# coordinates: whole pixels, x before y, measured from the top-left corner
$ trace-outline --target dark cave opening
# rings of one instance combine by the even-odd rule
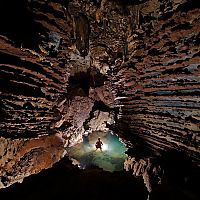
[[[95,101],[93,108],[93,112],[96,110],[100,110],[105,112],[109,112],[113,109],[111,108],[104,103],[105,102],[99,101]]]
[[[88,96],[89,94],[89,89],[92,88],[103,86],[106,79],[106,77],[97,70],[95,69],[91,69],[84,72],[77,72],[70,76],[68,81],[69,85],[67,89],[69,98],[71,99],[75,96]]]
[[[80,73],[76,73],[74,76],[70,76],[69,81],[68,93],[72,95],[73,96],[78,96],[76,95],[84,96],[88,96],[89,94],[89,89],[91,86],[90,75],[88,73],[82,72],[78,72]],[[77,95],[76,93],[77,91]]]

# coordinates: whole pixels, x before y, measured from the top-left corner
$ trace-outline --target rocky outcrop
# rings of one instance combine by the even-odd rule
[[[109,112],[103,112],[99,110],[96,110],[94,113],[94,117],[89,121],[87,125],[89,126],[90,131],[109,131],[109,127],[108,129],[107,124],[112,125],[110,124],[114,124],[114,117],[113,115],[108,113]]]
[[[131,172],[135,177],[142,177],[143,180],[148,192],[151,193],[153,189],[156,185],[161,184],[163,176],[164,170],[162,169],[161,168],[160,164],[157,163],[150,158],[145,158],[143,159],[141,158],[137,160],[135,159],[137,158],[129,156],[125,159],[124,164],[124,170],[127,171]]]
[[[44,169],[51,167],[55,163],[59,161],[66,153],[64,148],[65,144],[65,140],[58,134],[50,136],[42,136],[41,138],[31,139],[16,139],[12,140],[1,137],[0,140],[1,144],[0,151],[0,188],[6,187],[16,182],[22,182],[24,178],[28,176],[39,172]]]

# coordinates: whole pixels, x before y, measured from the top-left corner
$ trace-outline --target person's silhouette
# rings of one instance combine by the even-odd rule
[[[103,144],[100,138],[101,137],[99,137],[95,145],[96,146],[96,150],[99,149],[102,151],[102,146]]]

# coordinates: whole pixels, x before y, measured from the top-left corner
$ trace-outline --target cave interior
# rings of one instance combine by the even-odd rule
[[[200,0],[51,0],[23,0],[17,1],[1,0],[0,5],[0,198],[5,199],[26,199],[26,200],[63,198],[68,199],[124,199],[129,198],[141,200],[200,200],[199,183],[200,175]],[[102,150],[95,150],[95,144],[98,137],[103,141]]]

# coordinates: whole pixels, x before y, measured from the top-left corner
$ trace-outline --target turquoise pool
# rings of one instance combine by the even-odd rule
[[[88,136],[83,138],[83,142],[79,144],[68,149],[68,152],[69,156],[72,160],[76,160],[80,168],[84,169],[91,166],[97,166],[103,169],[103,170],[112,172],[115,171],[119,171],[123,170],[123,163],[127,156],[125,153],[126,149],[127,150],[126,146],[122,143],[116,135],[110,132],[105,133],[103,132],[93,132]],[[98,150],[96,150],[95,145],[95,143],[98,138],[99,136],[103,142],[102,151]]]

